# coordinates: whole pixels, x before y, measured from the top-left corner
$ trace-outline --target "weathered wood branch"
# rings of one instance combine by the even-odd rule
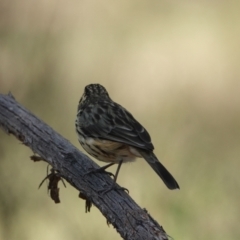
[[[145,209],[141,209],[125,191],[112,191],[105,194],[99,194],[100,191],[111,185],[113,180],[107,174],[99,174],[83,175],[93,168],[98,168],[98,165],[77,149],[67,140],[57,133],[50,127],[22,106],[10,95],[4,95],[0,94],[0,126],[7,134],[12,134],[16,137],[24,144],[30,148],[54,168],[65,179],[74,187],[88,198],[101,212],[106,218],[108,222],[112,224],[120,234],[123,239],[140,240],[152,239],[167,240],[168,236],[160,225],[149,215]]]

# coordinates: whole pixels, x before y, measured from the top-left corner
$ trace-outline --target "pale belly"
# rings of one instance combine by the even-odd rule
[[[121,161],[126,162],[130,162],[134,161],[137,157],[142,157],[138,152],[136,148],[126,145],[122,143],[105,140],[89,138],[85,138],[81,136],[80,135],[79,140],[79,141],[82,146],[86,152],[90,154],[92,156],[101,161],[110,163],[111,162],[118,163]]]

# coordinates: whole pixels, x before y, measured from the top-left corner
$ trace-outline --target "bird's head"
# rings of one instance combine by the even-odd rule
[[[84,105],[93,101],[96,101],[100,99],[108,99],[110,98],[108,93],[106,89],[102,85],[98,84],[90,84],[86,86],[83,94],[79,102],[79,106],[82,105]]]

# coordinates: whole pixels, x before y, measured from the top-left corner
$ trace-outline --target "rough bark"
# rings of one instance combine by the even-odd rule
[[[0,95],[0,126],[6,133],[11,134],[18,138],[22,143],[31,148],[33,152],[37,154],[53,167],[65,179],[74,187],[89,199],[101,212],[106,218],[108,222],[114,226],[123,239],[139,240],[148,239],[168,240],[168,236],[160,225],[149,215],[145,209],[140,208],[126,192],[122,191],[112,191],[105,194],[99,194],[99,191],[105,189],[111,185],[113,180],[107,174],[99,174],[83,175],[93,168],[98,168],[98,165],[84,154],[74,147],[71,143],[56,132],[50,127],[18,103],[11,94],[5,95]]]

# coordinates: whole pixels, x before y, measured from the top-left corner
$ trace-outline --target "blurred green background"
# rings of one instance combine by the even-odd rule
[[[76,136],[74,126],[77,104],[85,86],[90,83],[99,83],[105,86],[114,100],[127,108],[145,127],[151,134],[156,153],[180,184],[181,191],[169,191],[158,177],[142,159],[123,166],[118,180],[119,184],[129,189],[131,195],[141,207],[145,207],[164,228],[171,237],[183,240],[202,239],[235,240],[240,239],[240,180],[239,175],[240,157],[240,32],[239,1],[174,1],[152,0],[91,1],[87,0],[74,1],[46,0],[41,1],[21,0],[0,0],[0,93],[12,93],[18,101],[81,149]],[[61,204],[55,205],[47,195],[46,184],[38,191],[37,187],[46,174],[46,163],[34,163],[28,158],[33,153],[12,136],[8,136],[0,130],[0,239],[20,240],[105,239],[121,239],[112,226],[108,227],[104,218],[96,208],[92,209],[90,214],[85,214],[83,201],[78,198],[78,192],[69,185],[60,189]]]

